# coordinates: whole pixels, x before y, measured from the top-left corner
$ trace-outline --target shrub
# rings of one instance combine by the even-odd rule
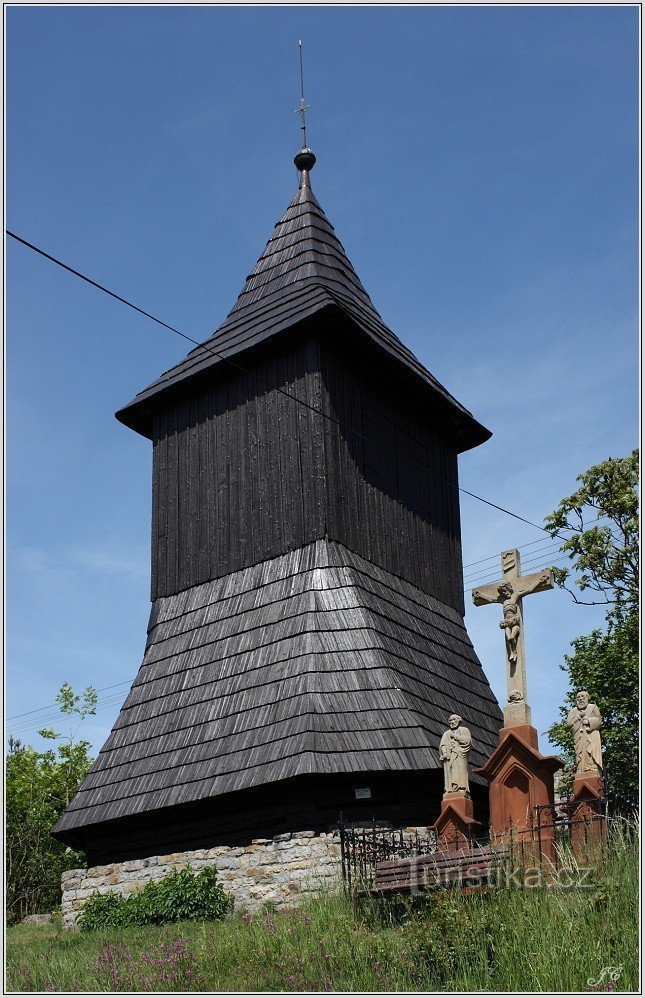
[[[72,747],[60,746],[57,756],[52,750],[40,754],[30,747],[23,747],[13,741],[6,761],[5,778],[6,800],[5,811],[6,833],[6,892],[7,918],[10,923],[20,921],[25,915],[51,911],[61,900],[60,880],[63,870],[86,866],[84,854],[74,851],[52,838],[51,830],[91,765],[88,742],[81,742]]]
[[[197,875],[188,869],[175,870],[167,877],[157,881],[150,881],[141,890],[125,898],[112,891],[100,894],[97,890],[89,897],[83,908],[79,921],[81,930],[86,932],[104,928],[151,924],[161,924],[189,920],[214,920],[222,918],[232,909],[233,900],[217,882],[216,867],[209,867]]]
[[[64,683],[55,699],[69,724],[69,735],[63,735],[50,728],[40,729],[39,735],[60,742],[56,751],[39,752],[10,735],[5,772],[6,882],[6,910],[8,923],[20,921],[25,915],[52,911],[61,901],[61,875],[64,871],[86,865],[84,855],[53,839],[50,832],[91,767],[90,743],[75,740],[81,723],[88,714],[96,714],[97,692],[90,686],[80,695],[75,695],[69,683]]]

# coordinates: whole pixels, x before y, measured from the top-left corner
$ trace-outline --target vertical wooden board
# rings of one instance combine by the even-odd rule
[[[295,546],[293,518],[291,514],[293,495],[291,488],[291,468],[288,449],[289,419],[289,408],[293,403],[281,392],[276,392],[273,402],[276,415],[274,427],[275,441],[276,465],[275,469],[277,484],[276,492],[280,514],[277,520],[280,532],[279,546],[281,551],[289,551]],[[271,368],[275,373],[275,383],[288,392],[287,375],[287,366],[284,354],[280,352]]]
[[[398,494],[397,462],[395,428],[392,422],[383,416],[380,421],[381,438],[381,442],[383,446],[384,470],[384,491],[396,501]]]
[[[311,540],[322,536],[324,528],[326,501],[326,493],[324,447],[322,441],[323,431],[321,409],[322,401],[320,363],[317,344],[311,337],[304,343],[303,356],[303,364],[306,380],[307,401],[311,408],[307,412],[308,417],[307,422],[309,462],[312,488],[311,517],[305,540]]]
[[[363,434],[363,414],[365,402],[364,396],[364,392],[362,384],[352,379],[351,404],[351,410],[352,428],[354,431],[354,458],[357,470],[360,475],[364,475],[365,459],[365,442]]]
[[[437,585],[442,567],[439,563],[440,556],[438,549],[440,525],[439,492],[440,483],[437,478],[438,472],[437,462],[438,458],[436,435],[433,428],[430,439],[430,459],[428,483],[429,495],[429,504],[431,513],[429,535],[429,564],[427,568],[427,577],[431,586],[431,592],[437,595]]]
[[[439,558],[442,565],[447,567],[449,563],[447,530],[448,512],[447,494],[450,488],[446,478],[445,456],[443,442],[439,435],[438,440],[438,452],[439,456],[438,467],[438,473],[440,477],[440,528],[438,533],[439,547]],[[439,578],[439,586],[437,595],[441,598],[445,598],[445,593],[450,587],[449,572],[444,572],[443,576]]]
[[[207,489],[206,493],[208,533],[209,544],[208,549],[208,572],[209,578],[213,578],[217,575],[218,553],[218,509],[217,468],[219,457],[217,450],[217,430],[218,408],[217,396],[221,393],[221,386],[209,388],[207,399],[207,417],[206,421],[207,453],[206,457],[207,467]]]
[[[255,480],[257,472],[257,443],[255,431],[256,409],[255,379],[252,375],[240,374],[239,415],[239,497],[237,510],[239,521],[239,540],[238,557],[241,564],[249,563],[249,559],[253,559],[254,555],[253,543],[255,506],[257,495],[257,486]]]
[[[436,533],[428,523],[420,518],[415,518],[414,531],[412,541],[419,556],[419,564],[421,569],[419,577],[425,591],[436,593],[444,566],[440,564],[437,553],[436,542]]]
[[[308,504],[310,492],[307,476],[305,439],[306,431],[306,417],[303,406],[292,400],[290,414],[290,421],[293,428],[293,442],[292,451],[296,474],[294,498],[294,512],[297,526],[297,543],[301,544],[301,538],[305,535],[308,518]],[[304,397],[303,378],[301,367],[301,357],[297,354],[291,356],[291,381],[290,394],[299,400]]]
[[[249,407],[248,435],[249,470],[250,474],[249,515],[249,531],[254,561],[267,557],[266,552],[273,550],[274,527],[271,516],[272,506],[270,495],[271,489],[267,434],[275,431],[269,429],[269,409],[267,397],[271,395],[271,390],[265,383],[271,379],[271,371],[262,363],[255,361],[254,370],[259,374],[252,403]]]
[[[424,518],[428,523],[431,522],[430,476],[432,470],[431,457],[431,451],[429,448],[429,440],[426,438],[423,442],[419,442],[417,445],[422,451],[422,459],[419,465],[418,494],[423,513]]]
[[[238,382],[237,427],[236,433],[238,460],[237,464],[238,470],[237,489],[235,507],[237,545],[233,545],[233,564],[245,564],[252,557],[249,533],[250,528],[249,501],[250,468],[249,455],[249,414],[248,387],[250,379],[246,374],[241,374]]]
[[[217,559],[215,563],[216,577],[226,573],[229,562],[230,538],[230,499],[231,465],[235,456],[232,451],[230,439],[231,435],[230,427],[232,419],[229,407],[229,382],[224,382],[218,392],[218,406],[214,421],[217,459],[215,471],[216,475],[217,507]]]
[[[178,516],[179,503],[178,494],[178,450],[177,409],[175,404],[168,409],[167,420],[167,472],[165,494],[167,514],[167,557],[165,583],[164,591],[158,595],[166,595],[178,591],[177,580],[178,574],[177,570],[179,521]]]
[[[323,342],[319,339],[318,344],[320,364],[321,409],[325,415],[322,422],[322,442],[326,489],[325,493],[324,526],[324,536],[333,536],[335,528],[332,512],[335,505],[335,476],[337,471],[331,452],[331,433],[333,425],[332,420],[333,415],[328,380],[328,352]]]
[[[396,458],[396,473],[397,497],[401,503],[409,509],[413,502],[412,487],[412,464],[411,441],[409,436],[404,429],[394,423],[394,434]]]
[[[382,446],[383,464],[383,492],[379,497],[379,506],[383,512],[379,519],[380,546],[384,550],[389,563],[398,566],[402,560],[399,547],[401,537],[399,525],[403,514],[399,501],[398,484],[398,463],[396,449],[395,429],[393,423],[382,413],[379,420],[380,440]],[[388,520],[393,520],[393,529],[389,529]]]
[[[290,488],[289,504],[290,510],[290,518],[293,524],[294,544],[299,547],[304,531],[304,508],[302,492],[300,486],[302,475],[302,464],[298,431],[300,406],[294,399],[298,392],[298,385],[297,366],[295,357],[290,353],[287,359],[287,381],[289,397],[285,411],[287,415],[286,432],[287,455],[286,459],[289,470]]]
[[[326,446],[328,457],[327,466],[332,468],[331,479],[328,483],[327,522],[329,536],[340,541],[344,537],[348,537],[348,547],[352,545],[352,529],[356,516],[355,510],[350,517],[346,502],[345,485],[348,476],[342,442],[341,430],[339,424],[343,419],[342,392],[339,382],[339,368],[335,355],[328,352],[326,356],[325,376],[328,383],[330,412],[332,420],[328,422]]]
[[[453,479],[456,486],[453,497],[453,522],[454,536],[453,540],[454,560],[456,568],[456,591],[455,595],[457,600],[456,605],[460,612],[465,613],[464,576],[461,537],[460,508],[458,486],[458,459],[456,454],[450,456],[453,467]]]
[[[460,580],[461,574],[459,548],[455,534],[455,522],[454,515],[455,501],[458,497],[458,492],[454,486],[455,482],[453,460],[456,456],[444,438],[443,445],[446,486],[446,540],[448,561],[451,567],[450,578],[449,599],[453,605],[462,598]]]
[[[184,579],[186,587],[190,585],[195,581],[202,581],[199,576],[198,563],[200,527],[200,519],[205,511],[200,498],[199,457],[199,444],[198,395],[194,394],[189,398],[188,411],[187,443],[188,447],[188,475],[187,480],[188,504],[188,540],[187,549],[184,554],[185,558],[185,572]]]
[[[255,375],[247,378],[247,395],[244,407],[246,411],[245,416],[246,430],[243,454],[245,477],[242,494],[242,502],[245,512],[244,537],[245,535],[244,556],[245,562],[250,563],[264,556],[264,547],[266,542],[265,527],[263,522],[264,510],[264,503],[260,506],[263,496],[263,488],[258,436],[258,422],[264,407],[263,401],[266,388]],[[257,361],[251,369],[255,372],[259,371]]]
[[[360,407],[362,432],[365,438],[363,442],[364,466],[366,470],[365,478],[359,469],[353,469],[355,478],[353,503],[360,512],[356,519],[356,544],[364,543],[370,560],[377,562],[386,560],[385,550],[386,541],[383,535],[383,528],[385,509],[381,487],[384,466],[383,461],[384,457],[381,447],[381,416],[376,397],[368,381],[362,375],[356,387]],[[345,371],[345,378],[352,380],[350,371]],[[361,542],[361,535],[365,535],[365,540]]]
[[[461,544],[460,510],[458,484],[458,462],[457,455],[452,449],[447,449],[447,464],[450,481],[454,483],[454,487],[451,491],[450,500],[450,530],[449,534],[450,544],[451,563],[454,567],[454,593],[455,605],[464,613],[464,607],[463,570]]]
[[[242,455],[245,443],[244,437],[245,433],[241,395],[242,395],[241,377],[237,376],[230,384],[228,397],[230,406],[229,445],[231,456],[231,472],[229,498],[229,549],[226,567],[227,572],[233,571],[241,562],[242,533],[244,517],[241,507],[243,498],[241,484],[243,478]]]
[[[162,490],[166,487],[167,442],[166,431],[166,413],[163,411],[154,418],[153,455],[152,504],[152,519],[151,568],[151,600],[155,600],[159,591],[165,587],[165,577],[167,533],[167,508],[165,498],[162,494]]]
[[[190,490],[189,486],[190,478],[189,404],[188,400],[181,400],[177,405],[178,431],[178,514],[179,528],[178,532],[177,581],[178,590],[182,590],[190,586],[190,558],[192,527],[190,520]]]
[[[158,551],[159,565],[159,579],[162,583],[163,591],[168,592],[168,547],[170,539],[170,533],[176,528],[170,516],[168,498],[169,500],[169,463],[168,454],[170,430],[169,425],[168,412],[164,411],[160,418],[160,429],[163,434],[163,445],[160,452],[159,475],[159,487],[160,501],[157,516],[159,535]],[[160,593],[159,585],[155,585],[155,592]]]
[[[263,401],[263,418],[258,420],[258,437],[266,470],[267,489],[262,498],[265,519],[267,523],[266,537],[264,551],[268,557],[274,551],[285,551],[285,522],[289,517],[289,511],[283,503],[283,495],[281,479],[281,447],[280,400],[283,396],[279,390],[283,388],[281,373],[278,369],[278,356],[263,366],[267,383],[276,386],[266,390]]]
[[[451,561],[452,548],[449,535],[450,525],[450,508],[452,499],[449,474],[446,458],[446,451],[444,439],[440,438],[441,454],[441,471],[443,482],[442,494],[443,498],[442,547],[442,554],[445,564],[450,566],[450,571],[445,574],[443,581],[443,598],[445,599],[449,593],[454,593],[454,567]]]
[[[199,392],[197,414],[199,430],[198,435],[198,455],[199,467],[198,476],[200,508],[198,512],[199,518],[197,572],[200,581],[207,581],[210,577],[210,560],[209,556],[210,544],[209,502],[210,496],[210,474],[208,456],[209,432],[208,405],[208,392],[206,388]]]
[[[371,537],[378,531],[377,512],[374,506],[366,505],[363,493],[363,475],[352,448],[352,435],[354,412],[356,405],[362,413],[361,382],[352,377],[346,365],[337,369],[336,377],[338,386],[339,412],[342,425],[338,437],[342,464],[344,471],[342,485],[346,506],[345,523],[352,529],[353,544],[360,543],[360,535],[368,531]],[[371,498],[375,497],[372,490]]]
[[[301,473],[300,488],[302,496],[303,510],[303,537],[307,536],[313,519],[313,509],[315,505],[315,485],[312,479],[313,468],[310,429],[310,414],[307,408],[309,401],[305,355],[300,343],[297,358],[297,368],[298,376],[295,393],[299,399],[307,404],[296,406],[298,424],[297,429],[301,462]]]
[[[159,473],[158,468],[159,459],[156,450],[159,443],[159,415],[155,414],[152,426],[152,438],[153,442],[152,455],[152,498],[151,521],[151,575],[150,586],[151,600],[154,601],[157,581],[158,547],[159,532],[158,525],[158,513],[159,505],[158,496],[159,488],[158,477]]]
[[[449,567],[440,580],[441,585],[439,590],[440,598],[445,598],[445,594],[450,590],[450,577],[452,573],[452,568],[450,564],[447,531],[448,513],[448,495],[450,487],[446,474],[445,453],[444,443],[441,434],[438,434],[438,451],[439,455],[438,472],[440,479],[440,492],[441,502],[440,506],[441,516],[440,520],[439,541],[440,548],[439,555],[442,565]]]
[[[364,513],[369,517],[363,492],[365,453],[363,434],[363,393],[361,381],[351,377],[345,368],[341,378],[342,421],[346,429],[339,435],[345,457],[347,499],[349,506],[348,513],[354,523],[354,529],[378,529],[378,525],[369,523],[359,526],[362,522]]]

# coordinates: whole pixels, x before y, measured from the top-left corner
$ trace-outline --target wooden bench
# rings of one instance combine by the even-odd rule
[[[448,852],[438,852],[429,855],[377,862],[375,874],[375,883],[371,889],[357,891],[356,896],[381,896],[400,893],[413,893],[455,886],[461,887],[463,893],[486,890],[492,878],[504,862],[508,854],[507,846],[487,846]]]

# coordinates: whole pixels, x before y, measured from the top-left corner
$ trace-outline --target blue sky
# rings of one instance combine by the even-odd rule
[[[461,485],[538,523],[575,487],[576,475],[606,457],[627,455],[637,443],[638,229],[638,15],[636,7],[511,8],[9,8],[7,15],[7,227],[200,340],[223,320],[297,185],[292,158],[298,147],[298,38],[304,38],[310,144],[317,154],[313,188],[382,317],[423,362],[494,434],[490,442],[460,458]],[[9,731],[38,746],[37,728],[55,717],[54,709],[13,717],[51,704],[61,683],[109,688],[83,730],[98,751],[140,664],[148,619],[151,444],[116,422],[112,413],[187,352],[185,343],[11,241],[7,247],[7,680]],[[572,639],[602,622],[602,610],[574,606],[567,594],[557,591],[526,599],[525,614],[530,701],[539,732],[555,719],[567,682],[559,667]],[[551,562],[553,545],[539,531],[462,496],[464,562],[470,583],[497,579],[501,549],[522,546],[527,571]],[[504,696],[504,656],[498,608],[468,608],[466,624],[495,692]]]

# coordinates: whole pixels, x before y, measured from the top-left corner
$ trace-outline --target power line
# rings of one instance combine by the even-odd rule
[[[498,559],[500,557],[499,553],[492,555],[470,563],[462,565],[464,569],[472,567],[479,564]],[[541,537],[533,541],[518,546],[518,550],[523,550],[523,549],[537,544],[544,543],[544,538]]]
[[[338,426],[343,427],[342,423],[330,414],[326,413],[222,354],[212,347],[200,342],[96,281],[13,232],[6,228],[7,235],[34,252],[85,282],[207,353],[212,355],[236,370],[254,379]],[[435,474],[421,464],[400,454],[395,454],[383,445],[350,428],[345,427],[350,433],[395,458],[423,471],[430,477],[524,523],[550,535],[549,530],[508,509]],[[27,722],[19,721],[18,731],[59,719],[60,714],[49,715]],[[49,711],[55,704],[10,716],[8,721],[24,718]],[[97,709],[103,710],[108,706],[113,706],[120,698],[109,698],[103,701]],[[497,555],[468,564],[465,568],[493,560]],[[99,692],[129,685],[125,682],[102,688]],[[530,547],[541,542],[542,538],[519,547],[523,548]]]
[[[471,581],[464,585],[464,590],[467,591],[474,589],[481,585],[487,584],[488,580],[487,575]],[[569,557],[565,554],[557,558],[551,560],[546,567],[551,567],[557,565]],[[545,560],[544,558],[537,558],[534,563],[528,562],[526,566],[528,568],[533,568],[534,571],[538,571],[537,565]]]
[[[16,725],[6,724],[8,734],[13,735],[19,735],[60,724],[63,716],[59,713],[30,720],[21,722]],[[95,713],[85,717],[93,717],[107,710],[121,707],[124,700],[124,695],[107,698],[96,706]]]
[[[44,727],[48,722],[52,723],[60,719],[60,712],[52,715],[50,711],[56,708],[56,704],[52,703],[40,708],[7,717],[7,721],[18,719],[18,726],[11,726],[11,733],[15,734],[30,730],[36,727]],[[560,546],[556,544],[553,548],[549,546],[545,549],[532,552],[523,567],[530,568],[541,561],[545,561],[549,554],[560,550]],[[483,569],[464,577],[464,590],[467,591],[486,582],[486,576],[481,574]],[[97,713],[122,702],[122,694],[111,696],[100,701],[95,709]],[[99,689],[97,693],[132,685],[128,680]],[[565,553],[550,561],[549,567],[567,559],[570,556]],[[34,718],[30,721],[23,721],[19,719],[39,713],[44,716]],[[526,548],[542,542],[541,538],[536,541],[521,545],[520,548]],[[500,555],[494,555],[487,559],[482,559],[478,562],[471,563],[472,565],[492,559],[497,559]],[[599,517],[590,523],[603,518]]]
[[[210,346],[201,343],[126,299],[18,235],[5,228],[7,235],[46,259],[154,322],[232,367],[279,393],[338,426],[346,429],[354,436],[378,448],[398,461],[402,461],[423,472],[438,481],[458,491],[545,533],[550,533],[547,529],[508,509],[435,474],[422,465],[402,455],[395,454],[383,445],[367,437],[358,431],[344,426],[337,418],[319,409],[246,368],[222,354]]]
[[[478,560],[471,563],[464,564],[463,567],[465,569],[491,561],[499,560],[500,554],[498,553]],[[586,530],[591,524],[595,524],[601,520],[611,518],[606,514],[602,514],[582,524],[579,530]],[[541,544],[545,543],[545,538],[540,538],[522,545],[518,545],[517,550],[523,550],[529,547],[533,547],[537,544]],[[531,555],[538,552],[532,552]]]
[[[50,708],[55,707],[55,704],[48,704],[48,705],[28,711],[6,717],[6,720],[10,720],[15,719],[49,710]],[[121,683],[113,684],[97,690],[95,692],[100,693],[108,690],[117,688],[128,684],[125,681]]]
[[[557,544],[548,544],[543,548],[538,548],[528,553],[527,557],[532,558],[538,554],[547,553],[550,551],[560,550],[561,544],[555,543]],[[479,568],[472,572],[468,575],[479,575],[483,571],[488,569]],[[500,558],[500,554],[499,553],[490,559],[499,562]],[[520,551],[520,548],[516,549]]]
[[[545,560],[550,554],[554,554],[562,550],[562,545],[556,544],[554,545],[548,545],[543,548],[538,548],[534,551],[530,552],[527,556],[529,560],[522,564],[522,569],[536,563],[536,561]],[[484,572],[489,573],[495,571],[495,567],[486,568],[482,567],[468,574],[464,578],[464,582],[471,578],[482,576]],[[563,552],[566,557],[570,557],[569,553]],[[495,559],[499,561],[499,554]]]

